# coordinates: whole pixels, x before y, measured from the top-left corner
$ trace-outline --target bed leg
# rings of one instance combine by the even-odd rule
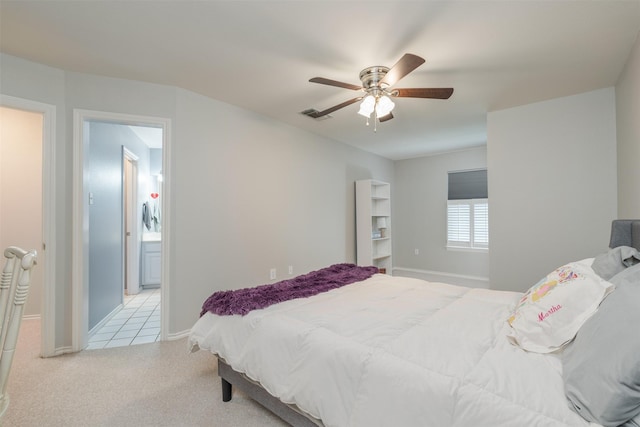
[[[227,381],[223,378],[221,378],[222,394],[222,398],[223,402],[227,402],[231,401],[232,395],[232,384]]]

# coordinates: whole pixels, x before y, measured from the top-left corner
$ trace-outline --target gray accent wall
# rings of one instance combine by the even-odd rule
[[[494,289],[524,291],[549,272],[565,263],[595,256],[608,248],[611,221],[617,217],[616,139],[615,96],[614,87],[493,112],[488,114],[488,174],[490,201],[489,229],[490,233],[490,286]]]

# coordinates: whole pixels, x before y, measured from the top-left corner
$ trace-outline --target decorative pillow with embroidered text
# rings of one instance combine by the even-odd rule
[[[602,279],[590,266],[592,259],[588,259],[563,265],[547,275],[526,292],[507,321],[511,327],[511,332],[508,337],[511,342],[530,352],[549,353],[559,349],[572,340],[585,321],[593,315],[604,298],[614,289],[614,285]]]

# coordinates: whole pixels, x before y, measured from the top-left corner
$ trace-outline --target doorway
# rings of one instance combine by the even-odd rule
[[[73,348],[76,352],[87,347],[90,336],[104,333],[101,329],[115,319],[121,319],[130,312],[125,307],[125,295],[135,295],[149,286],[144,281],[144,242],[149,232],[142,220],[143,210],[157,191],[153,183],[157,174],[164,170],[167,176],[166,154],[169,120],[81,110],[74,110],[74,170],[76,175],[74,194],[74,211],[83,227],[74,222],[74,274],[73,335]],[[157,289],[159,338],[165,340],[168,302],[167,266],[162,260],[166,258],[167,216],[159,204],[155,216],[162,219],[162,238],[157,239],[158,253],[158,282],[154,284]],[[145,137],[139,134],[145,130],[154,130],[160,134],[160,145],[152,148],[144,144]],[[122,329],[117,337],[99,337],[106,340],[136,338]],[[100,348],[91,339],[91,348]],[[162,193],[162,199],[168,196]]]
[[[89,197],[88,217],[89,221],[89,296],[89,346],[93,349],[99,348],[99,342],[105,346],[126,345],[140,342],[137,335],[148,333],[141,320],[151,322],[149,313],[141,307],[134,311],[126,304],[128,295],[137,295],[140,287],[160,287],[160,262],[156,266],[158,280],[152,283],[146,281],[147,271],[152,267],[146,262],[146,256],[139,257],[140,250],[144,253],[149,241],[153,241],[158,260],[161,256],[161,238],[158,207],[153,198],[157,193],[154,177],[161,168],[162,148],[162,129],[89,119],[85,127],[85,137],[88,143],[88,178],[87,186]],[[157,140],[151,140],[150,134],[154,135]],[[150,332],[159,330],[154,326]],[[111,320],[116,317],[119,323]]]
[[[42,131],[43,113],[34,112],[0,106],[0,248],[4,249],[8,246],[17,246],[27,250],[35,249],[37,253],[37,263],[44,263],[45,255],[42,249],[43,236],[42,231],[42,147]],[[41,314],[42,284],[42,271],[37,268],[33,270],[30,287],[23,314],[25,318],[37,318]]]
[[[56,321],[55,301],[56,291],[55,284],[56,271],[55,267],[56,249],[55,229],[56,213],[56,169],[54,161],[54,151],[56,131],[56,108],[52,105],[7,95],[0,94],[0,108],[6,108],[10,114],[20,113],[35,114],[38,118],[37,123],[33,125],[39,134],[36,144],[40,155],[32,155],[28,160],[31,166],[39,169],[36,174],[40,180],[40,186],[36,182],[37,189],[32,189],[30,196],[35,204],[29,209],[37,209],[40,218],[29,223],[38,230],[38,237],[26,245],[31,246],[38,251],[38,266],[34,273],[40,277],[34,276],[30,298],[35,317],[41,317],[41,344],[40,353],[42,357],[49,357],[64,353],[64,346],[56,346],[56,337],[55,333]],[[16,125],[13,119],[2,124],[3,130],[9,129],[6,125]]]
[[[131,151],[123,146],[123,188],[124,224],[124,269],[123,292],[123,296],[138,294],[140,289],[139,268],[138,232],[136,225],[138,224],[137,206],[138,194],[138,157]]]

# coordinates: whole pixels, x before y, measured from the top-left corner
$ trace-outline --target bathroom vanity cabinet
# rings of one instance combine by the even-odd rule
[[[142,284],[143,288],[150,288],[159,287],[161,282],[161,241],[142,241]]]

